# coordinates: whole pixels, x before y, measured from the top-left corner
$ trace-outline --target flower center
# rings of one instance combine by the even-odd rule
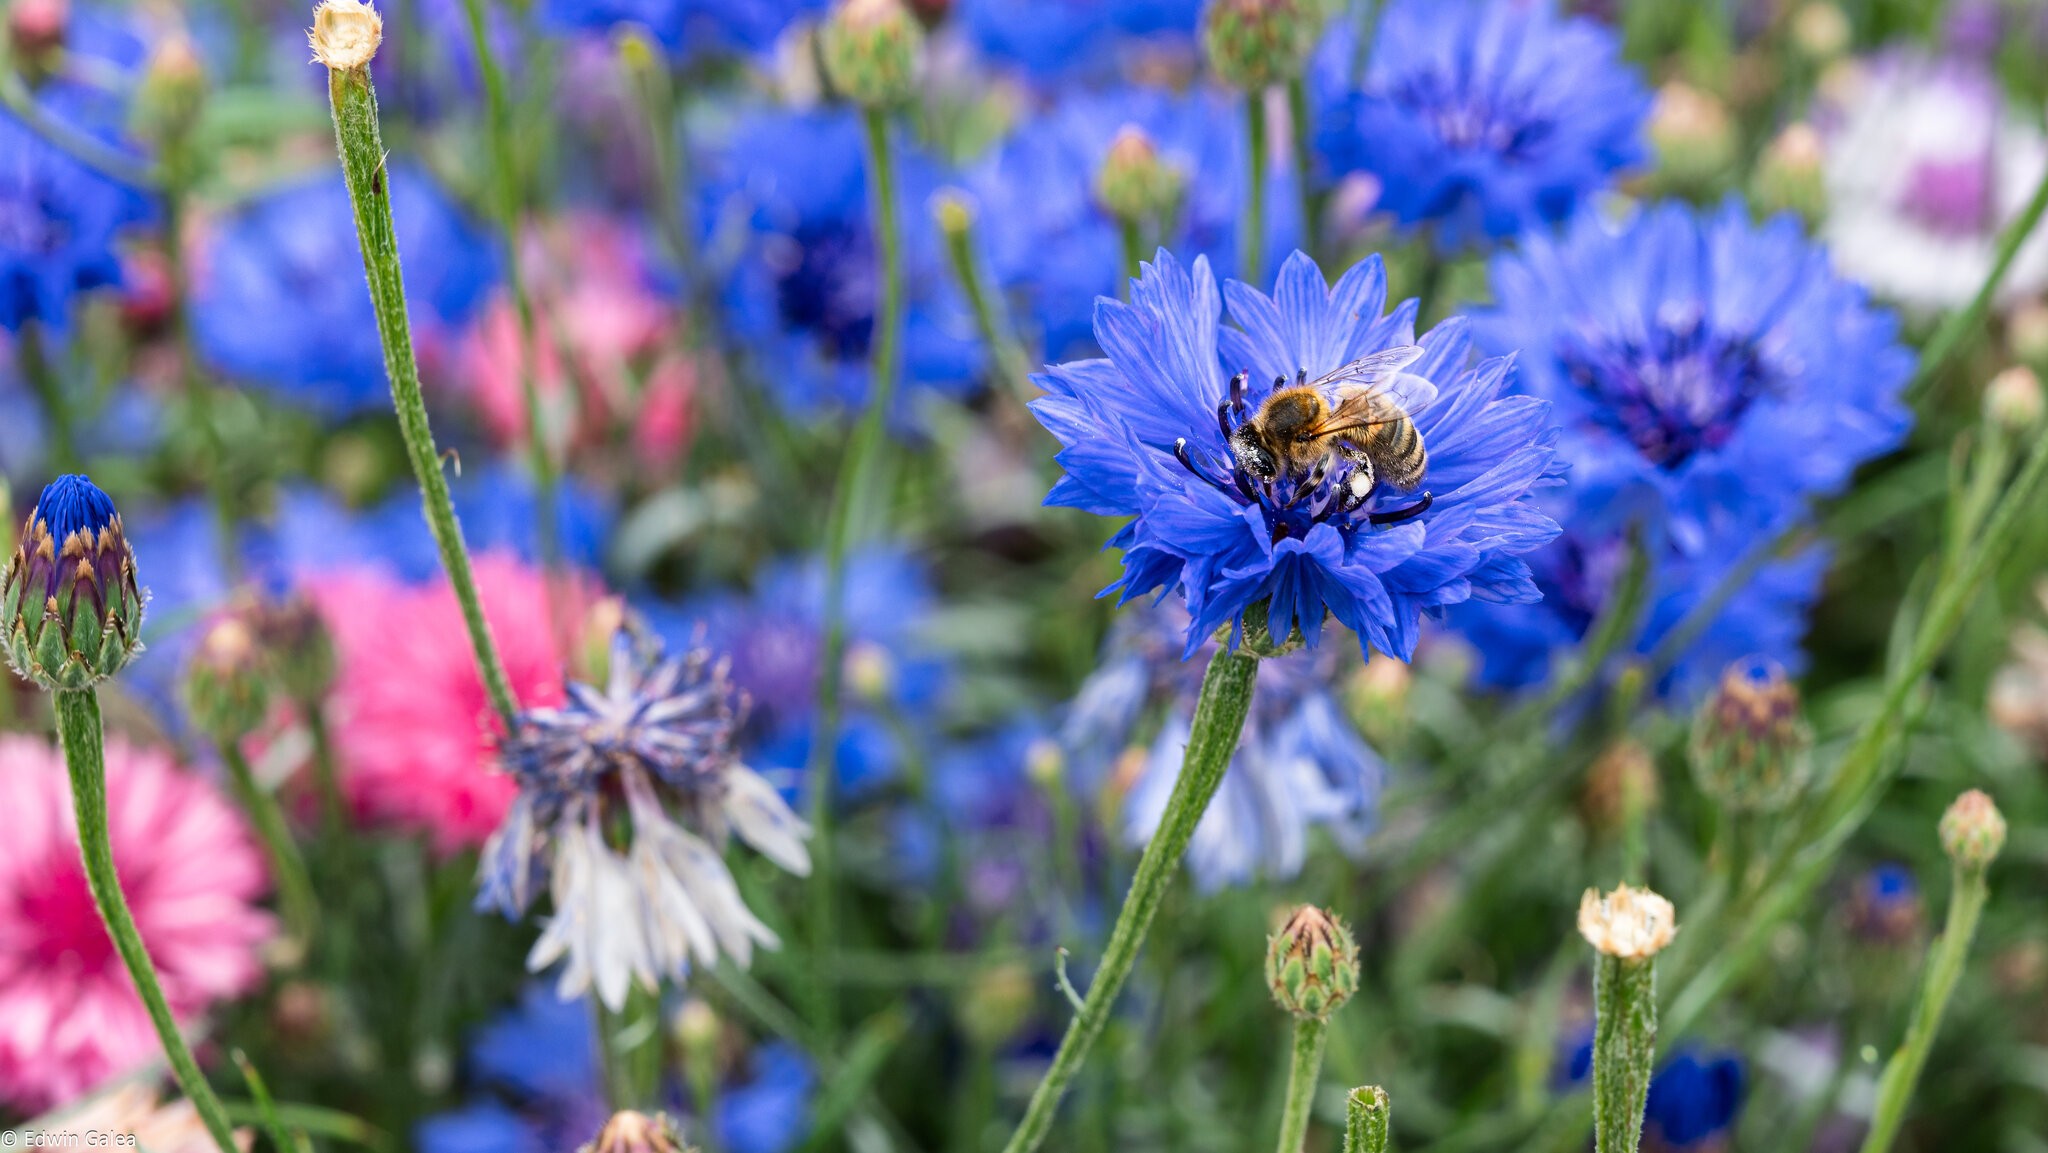
[[[36,966],[47,971],[97,973],[113,962],[113,945],[94,905],[81,863],[67,855],[49,861],[29,888],[17,896],[21,924],[34,927],[31,950]]]
[[[1909,176],[1900,207],[1908,214],[1934,231],[1947,235],[1966,236],[1986,233],[1991,226],[1992,157],[1987,153],[1948,161],[1925,161],[1915,166]]]
[[[776,296],[779,315],[790,326],[813,333],[834,359],[858,361],[868,357],[874,319],[875,293],[871,239],[865,230],[836,223],[802,225],[793,236],[784,238],[767,256],[776,276]]]
[[[1732,437],[1749,405],[1775,387],[1774,375],[1752,338],[1735,338],[1716,332],[1696,317],[1679,320],[1661,320],[1643,337],[1588,332],[1567,339],[1559,357],[1569,379],[1595,402],[1595,421],[1627,438],[1651,462],[1669,471],[1682,467],[1697,451],[1718,449]]]
[[[1537,145],[1553,131],[1550,120],[1529,116],[1533,98],[1527,93],[1473,91],[1469,78],[1426,70],[1400,78],[1387,91],[1388,98],[1431,125],[1444,145],[1460,151],[1488,151],[1513,160]]]

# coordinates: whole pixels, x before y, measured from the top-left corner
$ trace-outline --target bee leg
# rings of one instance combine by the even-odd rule
[[[1425,491],[1415,503],[1407,507],[1389,512],[1379,512],[1368,515],[1369,522],[1376,525],[1391,525],[1411,519],[1427,511],[1433,505],[1433,494]]]
[[[1354,466],[1344,481],[1344,489],[1339,500],[1339,511],[1347,513],[1361,506],[1369,498],[1377,480],[1376,470],[1370,456],[1347,442],[1337,449],[1338,454]]]

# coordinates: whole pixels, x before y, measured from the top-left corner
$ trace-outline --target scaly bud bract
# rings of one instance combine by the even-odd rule
[[[199,729],[220,744],[235,743],[259,727],[267,716],[270,699],[270,674],[251,624],[236,615],[228,615],[215,620],[205,631],[185,670],[184,689],[188,712]]]
[[[1321,0],[1210,0],[1203,17],[1203,47],[1212,70],[1225,85],[1244,91],[1256,91],[1297,77],[1321,33],[1326,14]]]
[[[314,23],[308,34],[314,61],[336,71],[350,71],[366,68],[374,58],[381,44],[383,33],[381,17],[371,5],[361,0],[322,0],[315,11]]]
[[[1141,127],[1128,123],[1117,132],[1096,175],[1096,197],[1108,214],[1124,222],[1150,222],[1170,219],[1178,213],[1186,185],[1185,174],[1162,158],[1154,141]]]
[[[1277,1005],[1299,1018],[1326,1020],[1356,992],[1360,963],[1353,936],[1340,919],[1313,906],[1303,905],[1292,914],[1284,926],[1269,939],[1265,975]]]
[[[1960,868],[1981,870],[1990,864],[2002,850],[2008,832],[2005,820],[1990,796],[1980,790],[1972,789],[1961,794],[1945,813],[1939,822],[1939,835],[1944,851]]]
[[[839,0],[820,32],[820,53],[827,77],[839,92],[863,107],[884,107],[902,102],[912,94],[924,36],[923,27],[900,0]]]
[[[1692,768],[1701,790],[1725,808],[1739,812],[1775,812],[1784,809],[1802,794],[1811,776],[1812,733],[1803,716],[1798,691],[1779,665],[1766,659],[1754,658],[1731,664],[1714,692],[1695,716],[1690,747]]]
[[[139,651],[144,595],[137,582],[134,557],[111,499],[84,475],[63,475],[46,486],[24,525],[16,548],[0,582],[0,623],[11,668],[45,690],[88,688],[113,675]]]

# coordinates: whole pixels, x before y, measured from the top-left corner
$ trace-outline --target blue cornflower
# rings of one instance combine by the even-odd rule
[[[1316,148],[1333,175],[1369,172],[1381,188],[1378,205],[1407,225],[1434,224],[1440,248],[1453,249],[1563,219],[1618,171],[1642,161],[1649,94],[1634,70],[1621,61],[1619,36],[1589,18],[1558,16],[1550,0],[1393,0],[1382,15],[1361,84],[1352,84],[1356,41],[1354,21],[1337,20],[1310,69],[1320,102]]]
[[[1118,293],[1125,276],[1118,220],[1098,201],[1096,180],[1113,143],[1126,128],[1140,129],[1182,179],[1184,197],[1163,246],[1185,255],[1203,255],[1224,268],[1238,268],[1237,233],[1247,176],[1245,135],[1238,101],[1210,88],[1175,94],[1141,86],[1067,95],[1045,115],[1028,120],[997,149],[968,172],[966,183],[981,207],[979,232],[991,273],[1039,329],[1047,360],[1092,354],[1093,300]],[[1269,179],[1266,250],[1275,269],[1300,236],[1289,170],[1279,165]]]
[[[1645,1141],[1670,1152],[1700,1149],[1732,1128],[1743,1102],[1746,1076],[1743,1061],[1735,1054],[1705,1055],[1692,1048],[1681,1048],[1652,1078],[1645,1113]]]
[[[1110,542],[1123,551],[1124,576],[1109,587],[1123,599],[1180,589],[1191,614],[1183,651],[1190,655],[1221,627],[1231,626],[1236,644],[1247,608],[1268,601],[1271,634],[1284,639],[1295,629],[1314,647],[1329,614],[1372,647],[1405,660],[1413,653],[1422,614],[1474,599],[1520,604],[1539,595],[1520,556],[1555,537],[1559,527],[1527,500],[1530,492],[1559,478],[1547,402],[1508,394],[1512,364],[1505,356],[1468,366],[1467,324],[1454,318],[1416,340],[1413,301],[1384,316],[1385,272],[1377,256],[1355,266],[1331,289],[1310,257],[1297,253],[1282,268],[1273,298],[1232,280],[1220,294],[1205,258],[1187,268],[1164,250],[1133,285],[1131,303],[1100,299],[1094,328],[1108,359],[1068,362],[1034,378],[1048,394],[1031,407],[1064,446],[1058,458],[1065,470],[1046,503],[1131,519]],[[1411,415],[1429,455],[1421,493],[1394,492],[1339,455],[1262,480],[1233,452],[1233,435],[1280,381],[1319,377],[1361,357],[1385,353],[1403,361],[1411,395],[1436,394]],[[1238,328],[1220,324],[1225,297]]]
[[[15,332],[30,320],[55,328],[67,328],[71,300],[76,294],[120,282],[120,267],[114,243],[121,230],[148,217],[148,204],[137,191],[110,179],[43,139],[9,111],[0,110],[0,328]]]
[[[1345,852],[1357,852],[1373,826],[1386,768],[1331,694],[1344,659],[1338,649],[1324,648],[1306,659],[1262,662],[1252,711],[1218,793],[1198,825],[1189,849],[1189,867],[1204,890],[1260,878],[1286,879],[1301,871],[1312,829],[1323,828]],[[1124,615],[1112,629],[1102,665],[1084,682],[1063,723],[1059,737],[1074,779],[1081,787],[1123,792],[1123,836],[1135,847],[1147,842],[1156,829],[1181,766],[1200,684],[1200,669],[1179,659],[1187,615],[1175,606],[1161,604]],[[1139,729],[1142,719],[1163,707],[1163,717],[1146,744]]]
[[[739,762],[732,747],[736,701],[723,664],[701,649],[670,659],[653,643],[624,628],[613,638],[605,687],[571,683],[564,705],[522,711],[500,750],[501,761],[521,790],[481,854],[477,906],[516,917],[527,911],[543,874],[549,877],[554,914],[527,959],[534,971],[565,959],[557,991],[566,1000],[595,989],[601,1001],[618,1012],[634,979],[650,989],[685,972],[691,960],[712,964],[723,951],[745,967],[756,944],[775,948],[777,936],[749,912],[719,850],[732,833],[792,873],[808,874],[807,829],[770,784]],[[607,839],[623,821],[632,829],[631,847],[622,853]]]
[[[749,1078],[723,1089],[714,1107],[714,1125],[721,1146],[733,1153],[783,1153],[798,1146],[809,1133],[816,1077],[809,1059],[795,1046],[778,1040],[753,1051]]]
[[[724,297],[736,342],[752,352],[777,400],[791,414],[808,418],[861,406],[868,395],[877,294],[876,266],[861,129],[857,111],[835,108],[803,112],[757,110],[740,115],[706,151],[708,217],[713,223],[712,251],[735,250],[725,274]],[[907,300],[898,424],[913,412],[918,387],[958,396],[972,390],[984,357],[972,321],[952,284],[935,228],[930,227],[926,200],[942,183],[938,165],[900,137],[895,152]]]
[[[824,10],[828,0],[544,0],[539,10],[543,26],[558,32],[608,33],[618,25],[636,25],[645,29],[672,55],[695,56],[725,52],[759,53],[772,47],[787,27],[801,15]]]
[[[1064,83],[1126,71],[1146,56],[1178,57],[1191,72],[1195,59],[1195,41],[1203,0],[959,0],[954,18],[969,38],[990,60],[1015,66],[1041,83]]]
[[[1521,387],[1553,404],[1566,432],[1558,451],[1571,464],[1573,484],[1546,507],[1569,527],[1564,539],[1535,560],[1543,604],[1460,613],[1484,659],[1484,676],[1498,685],[1529,684],[1546,672],[1550,650],[1576,640],[1598,613],[1626,560],[1629,526],[1639,529],[1652,560],[1651,599],[1635,647],[1648,653],[1756,546],[1802,518],[1808,498],[1839,492],[1859,464],[1898,445],[1911,420],[1898,395],[1913,365],[1892,313],[1870,306],[1863,288],[1840,280],[1790,217],[1753,225],[1739,203],[1707,212],[1667,203],[1613,224],[1588,212],[1556,238],[1530,236],[1519,253],[1498,256],[1490,267],[1495,306],[1474,315],[1474,341],[1489,351],[1521,350]],[[1816,596],[1825,558],[1813,553],[1765,566],[1726,606],[1700,641],[1679,658],[1666,687],[1682,699],[1709,685],[1730,661],[1755,652],[1797,668],[1805,610]]]
[[[239,208],[223,222],[192,300],[194,334],[202,355],[220,371],[276,391],[282,397],[329,416],[342,416],[389,404],[382,349],[366,284],[346,189],[337,175],[327,173],[270,193]],[[439,344],[469,319],[497,278],[497,260],[485,237],[419,168],[395,161],[386,168],[417,349],[429,370]]]

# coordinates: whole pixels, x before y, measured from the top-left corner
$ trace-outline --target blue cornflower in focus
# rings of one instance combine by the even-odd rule
[[[45,140],[9,111],[0,110],[0,328],[17,332],[29,320],[58,328],[67,327],[71,300],[76,294],[120,282],[120,269],[114,243],[121,230],[148,217],[148,205],[140,193],[99,173]]]
[[[1047,392],[1031,408],[1063,446],[1058,459],[1065,470],[1046,503],[1130,519],[1109,543],[1123,551],[1124,575],[1107,589],[1122,600],[1179,589],[1190,612],[1184,654],[1227,625],[1236,644],[1247,608],[1268,601],[1271,636],[1284,640],[1296,628],[1313,648],[1329,615],[1374,649],[1407,660],[1415,648],[1422,615],[1473,599],[1521,604],[1539,595],[1521,555],[1555,538],[1559,526],[1529,501],[1530,491],[1559,479],[1548,403],[1509,393],[1513,363],[1506,356],[1471,364],[1467,324],[1455,318],[1417,339],[1412,301],[1385,315],[1385,270],[1377,257],[1361,262],[1331,288],[1311,258],[1298,253],[1285,262],[1273,298],[1233,280],[1220,293],[1205,258],[1186,267],[1164,250],[1133,285],[1131,301],[1098,300],[1095,330],[1108,358],[1064,363],[1033,379]],[[1275,381],[1313,380],[1361,358],[1380,353],[1400,361],[1411,396],[1435,395],[1411,414],[1429,457],[1416,493],[1398,491],[1334,455],[1261,478],[1233,452],[1234,435],[1272,392]],[[1221,324],[1225,298],[1237,328]]]
[[[1324,829],[1345,852],[1357,852],[1373,826],[1385,774],[1384,763],[1347,717],[1331,690],[1345,659],[1339,649],[1324,648],[1304,659],[1263,662],[1242,738],[1216,796],[1199,823],[1189,849],[1189,866],[1199,886],[1208,890],[1261,878],[1286,880],[1302,869],[1313,829]],[[1161,604],[1126,613],[1113,626],[1100,667],[1082,684],[1058,734],[1074,781],[1083,788],[1109,789],[1122,800],[1121,830],[1129,844],[1142,846],[1156,830],[1181,766],[1200,685],[1200,668],[1180,660],[1186,615],[1176,606]],[[1140,722],[1163,708],[1160,724],[1148,737]]]
[[[640,25],[674,56],[695,56],[725,52],[757,53],[769,49],[791,23],[804,14],[823,11],[828,0],[543,0],[539,10],[543,26],[553,31],[606,34],[619,25]]]
[[[212,244],[192,300],[194,334],[203,358],[223,373],[273,390],[283,398],[328,416],[343,416],[389,404],[383,357],[345,186],[331,172],[266,194],[229,214]],[[497,275],[497,258],[484,235],[418,167],[394,161],[386,168],[414,335],[424,371],[432,372],[438,349],[484,300]]]
[[[966,185],[980,206],[978,236],[987,252],[988,270],[1040,332],[1047,360],[1093,354],[1092,322],[1095,297],[1117,295],[1126,277],[1119,221],[1100,201],[1097,178],[1120,133],[1135,127],[1157,150],[1161,161],[1180,176],[1182,200],[1162,245],[1184,255],[1204,255],[1221,268],[1239,268],[1237,232],[1247,177],[1246,146],[1240,101],[1212,88],[1178,94],[1136,86],[1065,95],[1047,114],[1026,121],[990,155],[967,172]],[[1299,221],[1288,166],[1274,166],[1267,191],[1267,234],[1264,247],[1276,267],[1299,238]]]
[[[1564,539],[1535,559],[1542,604],[1465,610],[1458,618],[1481,652],[1486,680],[1503,685],[1530,684],[1547,673],[1550,652],[1583,636],[1626,563],[1630,526],[1640,531],[1652,563],[1649,605],[1634,647],[1650,652],[1750,551],[1804,517],[1808,498],[1839,492],[1859,464],[1898,445],[1911,419],[1898,397],[1914,363],[1892,314],[1870,304],[1862,287],[1840,280],[1791,217],[1753,225],[1739,203],[1704,212],[1672,203],[1641,211],[1616,225],[1588,212],[1556,238],[1531,236],[1519,253],[1497,256],[1490,267],[1495,306],[1474,315],[1474,341],[1489,351],[1519,350],[1522,388],[1553,403],[1566,432],[1558,448],[1572,468],[1572,485],[1545,506],[1568,527]],[[1761,567],[1673,667],[1663,686],[1683,700],[1711,684],[1729,662],[1753,652],[1798,668],[1805,611],[1816,596],[1826,557],[1814,551]]]
[[[1068,82],[1126,71],[1146,55],[1181,58],[1186,70],[1192,71],[1202,0],[958,0],[954,18],[974,45],[991,61],[1012,65],[1041,83]]]
[[[1317,149],[1333,177],[1363,171],[1377,179],[1380,206],[1406,225],[1434,224],[1438,246],[1449,251],[1563,219],[1618,171],[1642,161],[1649,94],[1635,71],[1621,60],[1619,36],[1589,18],[1559,16],[1550,0],[1392,0],[1381,17],[1361,84],[1354,85],[1355,22],[1338,19],[1310,67],[1318,98]]]
[[[860,407],[868,394],[878,289],[862,132],[856,111],[837,108],[808,111],[758,110],[739,115],[707,150],[706,210],[712,231],[708,251],[728,254],[723,296],[736,343],[750,351],[778,402],[791,414],[807,418]],[[913,413],[919,387],[959,396],[972,389],[984,357],[971,317],[954,288],[925,203],[942,182],[939,166],[899,135],[894,150],[907,293],[898,425]]]

